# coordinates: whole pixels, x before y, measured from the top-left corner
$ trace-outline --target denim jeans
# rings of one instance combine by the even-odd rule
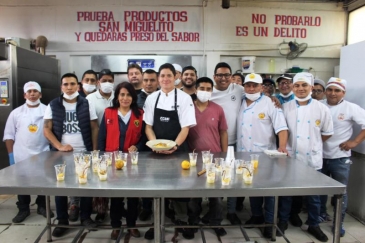
[[[73,205],[77,205],[75,206],[80,207],[80,197],[69,197],[70,205],[70,206]]]
[[[55,199],[57,218],[59,220],[67,220],[68,222],[68,204],[67,200],[68,200],[67,196],[56,196]],[[89,218],[92,212],[92,197],[81,197],[80,200],[80,220],[82,221]]]
[[[19,210],[29,210],[29,206],[31,201],[31,196],[29,195],[18,195],[18,202],[16,203]],[[36,199],[36,203],[38,206],[39,207],[46,207],[46,201],[45,196],[42,196],[38,195]]]
[[[291,214],[292,201],[294,197],[288,196],[281,196],[280,198],[279,196],[278,214],[279,221],[284,222],[288,222],[289,218]]]
[[[269,223],[273,223],[274,213],[274,204],[275,198],[273,197],[250,197],[250,204],[252,216],[256,216],[254,217],[260,216],[264,216],[265,220],[265,222]],[[263,205],[264,203],[264,208],[265,214],[263,214]]]
[[[350,167],[352,163],[349,157],[342,157],[344,158],[330,159],[323,159],[323,164],[322,173],[328,176],[330,176],[335,180],[347,186],[349,178]],[[342,213],[341,223],[343,222],[345,215],[348,199],[346,191],[343,196]],[[326,205],[327,201],[327,195],[322,195],[321,197],[320,195],[321,201],[321,214],[327,213]],[[335,215],[336,213],[336,207],[335,205],[334,209]]]
[[[230,213],[236,213],[236,207],[237,197],[227,197],[227,212]]]
[[[306,222],[309,226],[318,226],[319,224],[320,206],[321,203],[319,195],[313,195],[311,196],[306,196],[307,204],[308,218]]]

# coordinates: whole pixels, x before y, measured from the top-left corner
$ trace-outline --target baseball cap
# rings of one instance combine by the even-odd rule
[[[300,72],[302,73],[298,73],[294,76],[293,80],[293,84],[294,83],[298,82],[303,81],[307,83],[312,86],[313,86],[314,80],[314,78],[312,74],[307,72]]]
[[[270,82],[275,88],[275,83],[273,79],[269,78],[265,78],[264,80],[263,78],[263,83],[268,82]]]
[[[283,74],[277,78],[276,82],[278,82],[278,84],[281,80],[282,79],[292,80],[293,78],[293,76],[289,74],[285,73],[286,74]]]
[[[263,81],[261,76],[259,74],[251,73],[247,75],[246,76],[244,80],[244,84],[250,82],[259,83],[257,84],[262,84]]]
[[[181,73],[182,71],[182,69],[181,65],[177,64],[172,64],[174,67],[176,72],[177,71]]]
[[[325,90],[326,87],[325,82],[322,80],[318,79],[314,79],[314,85],[321,85]]]
[[[346,80],[334,77],[331,77],[328,82],[326,88],[326,89],[330,86],[335,86],[342,90],[342,91],[346,91],[347,82]]]
[[[41,92],[41,88],[39,84],[37,82],[33,81],[30,81],[26,83],[25,84],[23,89],[25,94],[28,90],[34,89],[40,92]]]

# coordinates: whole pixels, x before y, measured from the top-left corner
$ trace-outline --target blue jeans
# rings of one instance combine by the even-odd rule
[[[264,215],[265,221],[267,223],[273,223],[274,213],[274,202],[275,198],[273,197],[250,197],[250,204],[252,216],[256,216],[255,217]],[[265,214],[263,214],[263,210],[262,209],[264,203],[264,206]]]
[[[319,195],[313,195],[311,196],[306,196],[307,204],[308,218],[306,222],[309,226],[318,226],[319,224],[320,206],[321,203]]]
[[[330,159],[323,159],[323,164],[322,173],[328,176],[330,176],[335,180],[347,186],[349,177],[350,167],[352,163],[349,158],[350,157],[342,157],[344,158]],[[343,222],[345,215],[348,199],[347,194],[346,192],[343,196],[342,213],[341,223]],[[327,213],[326,205],[328,196],[326,195],[322,195],[321,198],[321,214]],[[336,207],[335,205],[334,209],[335,215],[336,213]]]

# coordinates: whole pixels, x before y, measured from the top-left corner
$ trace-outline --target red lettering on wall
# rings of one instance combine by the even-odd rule
[[[248,36],[248,27],[246,26],[236,26],[236,36]]]
[[[254,36],[263,36],[267,37],[268,35],[268,27],[254,26]]]
[[[265,24],[266,22],[266,15],[264,14],[252,14],[252,23]]]
[[[99,31],[102,32],[119,32],[120,30],[120,25],[119,21],[115,22],[99,22]]]

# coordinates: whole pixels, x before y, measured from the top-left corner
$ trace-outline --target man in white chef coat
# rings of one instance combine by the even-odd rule
[[[295,75],[293,79],[293,87],[294,99],[284,104],[283,109],[289,130],[289,137],[287,147],[288,152],[291,157],[295,158],[298,162],[309,166],[316,170],[322,170],[323,144],[333,133],[333,124],[331,114],[329,110],[325,105],[311,97],[311,92],[314,82],[314,78],[312,74],[303,72]],[[308,227],[308,232],[317,238],[319,241],[324,242],[328,241],[328,237],[323,233],[319,226],[320,202],[320,195],[314,195],[312,196],[306,196],[307,202],[308,218],[306,224]]]
[[[351,155],[351,149],[360,144],[365,138],[365,110],[356,104],[344,100],[346,92],[347,81],[343,79],[333,77],[329,79],[326,87],[325,94],[327,99],[323,102],[330,110],[332,116],[334,127],[334,135],[324,142],[323,151],[323,165],[322,172],[343,184],[347,185],[349,177],[350,167],[352,163],[350,159]],[[347,194],[345,193],[343,197],[341,224],[340,235],[342,238],[345,234],[345,230],[343,226],[343,222],[347,206]],[[321,219],[326,218],[327,214],[326,209],[327,196],[321,196]],[[362,130],[352,139],[351,138],[353,134],[353,123],[360,125]],[[333,209],[336,210],[336,205]]]
[[[40,85],[36,82],[30,81],[24,85],[24,97],[26,101],[23,105],[17,108],[11,112],[7,120],[4,133],[3,141],[5,142],[9,157],[10,165],[21,161],[44,151],[49,151],[49,144],[47,140],[43,135],[43,117],[45,112],[46,106],[40,102],[40,98],[42,97]],[[29,206],[31,201],[30,195],[18,195],[18,199],[17,206],[19,210],[18,214],[11,220],[15,223],[19,223],[25,220],[30,214],[30,210]],[[46,217],[46,203],[45,196],[41,196],[39,195],[36,200],[37,206],[38,204],[37,213]],[[51,216],[54,216],[51,211]]]

